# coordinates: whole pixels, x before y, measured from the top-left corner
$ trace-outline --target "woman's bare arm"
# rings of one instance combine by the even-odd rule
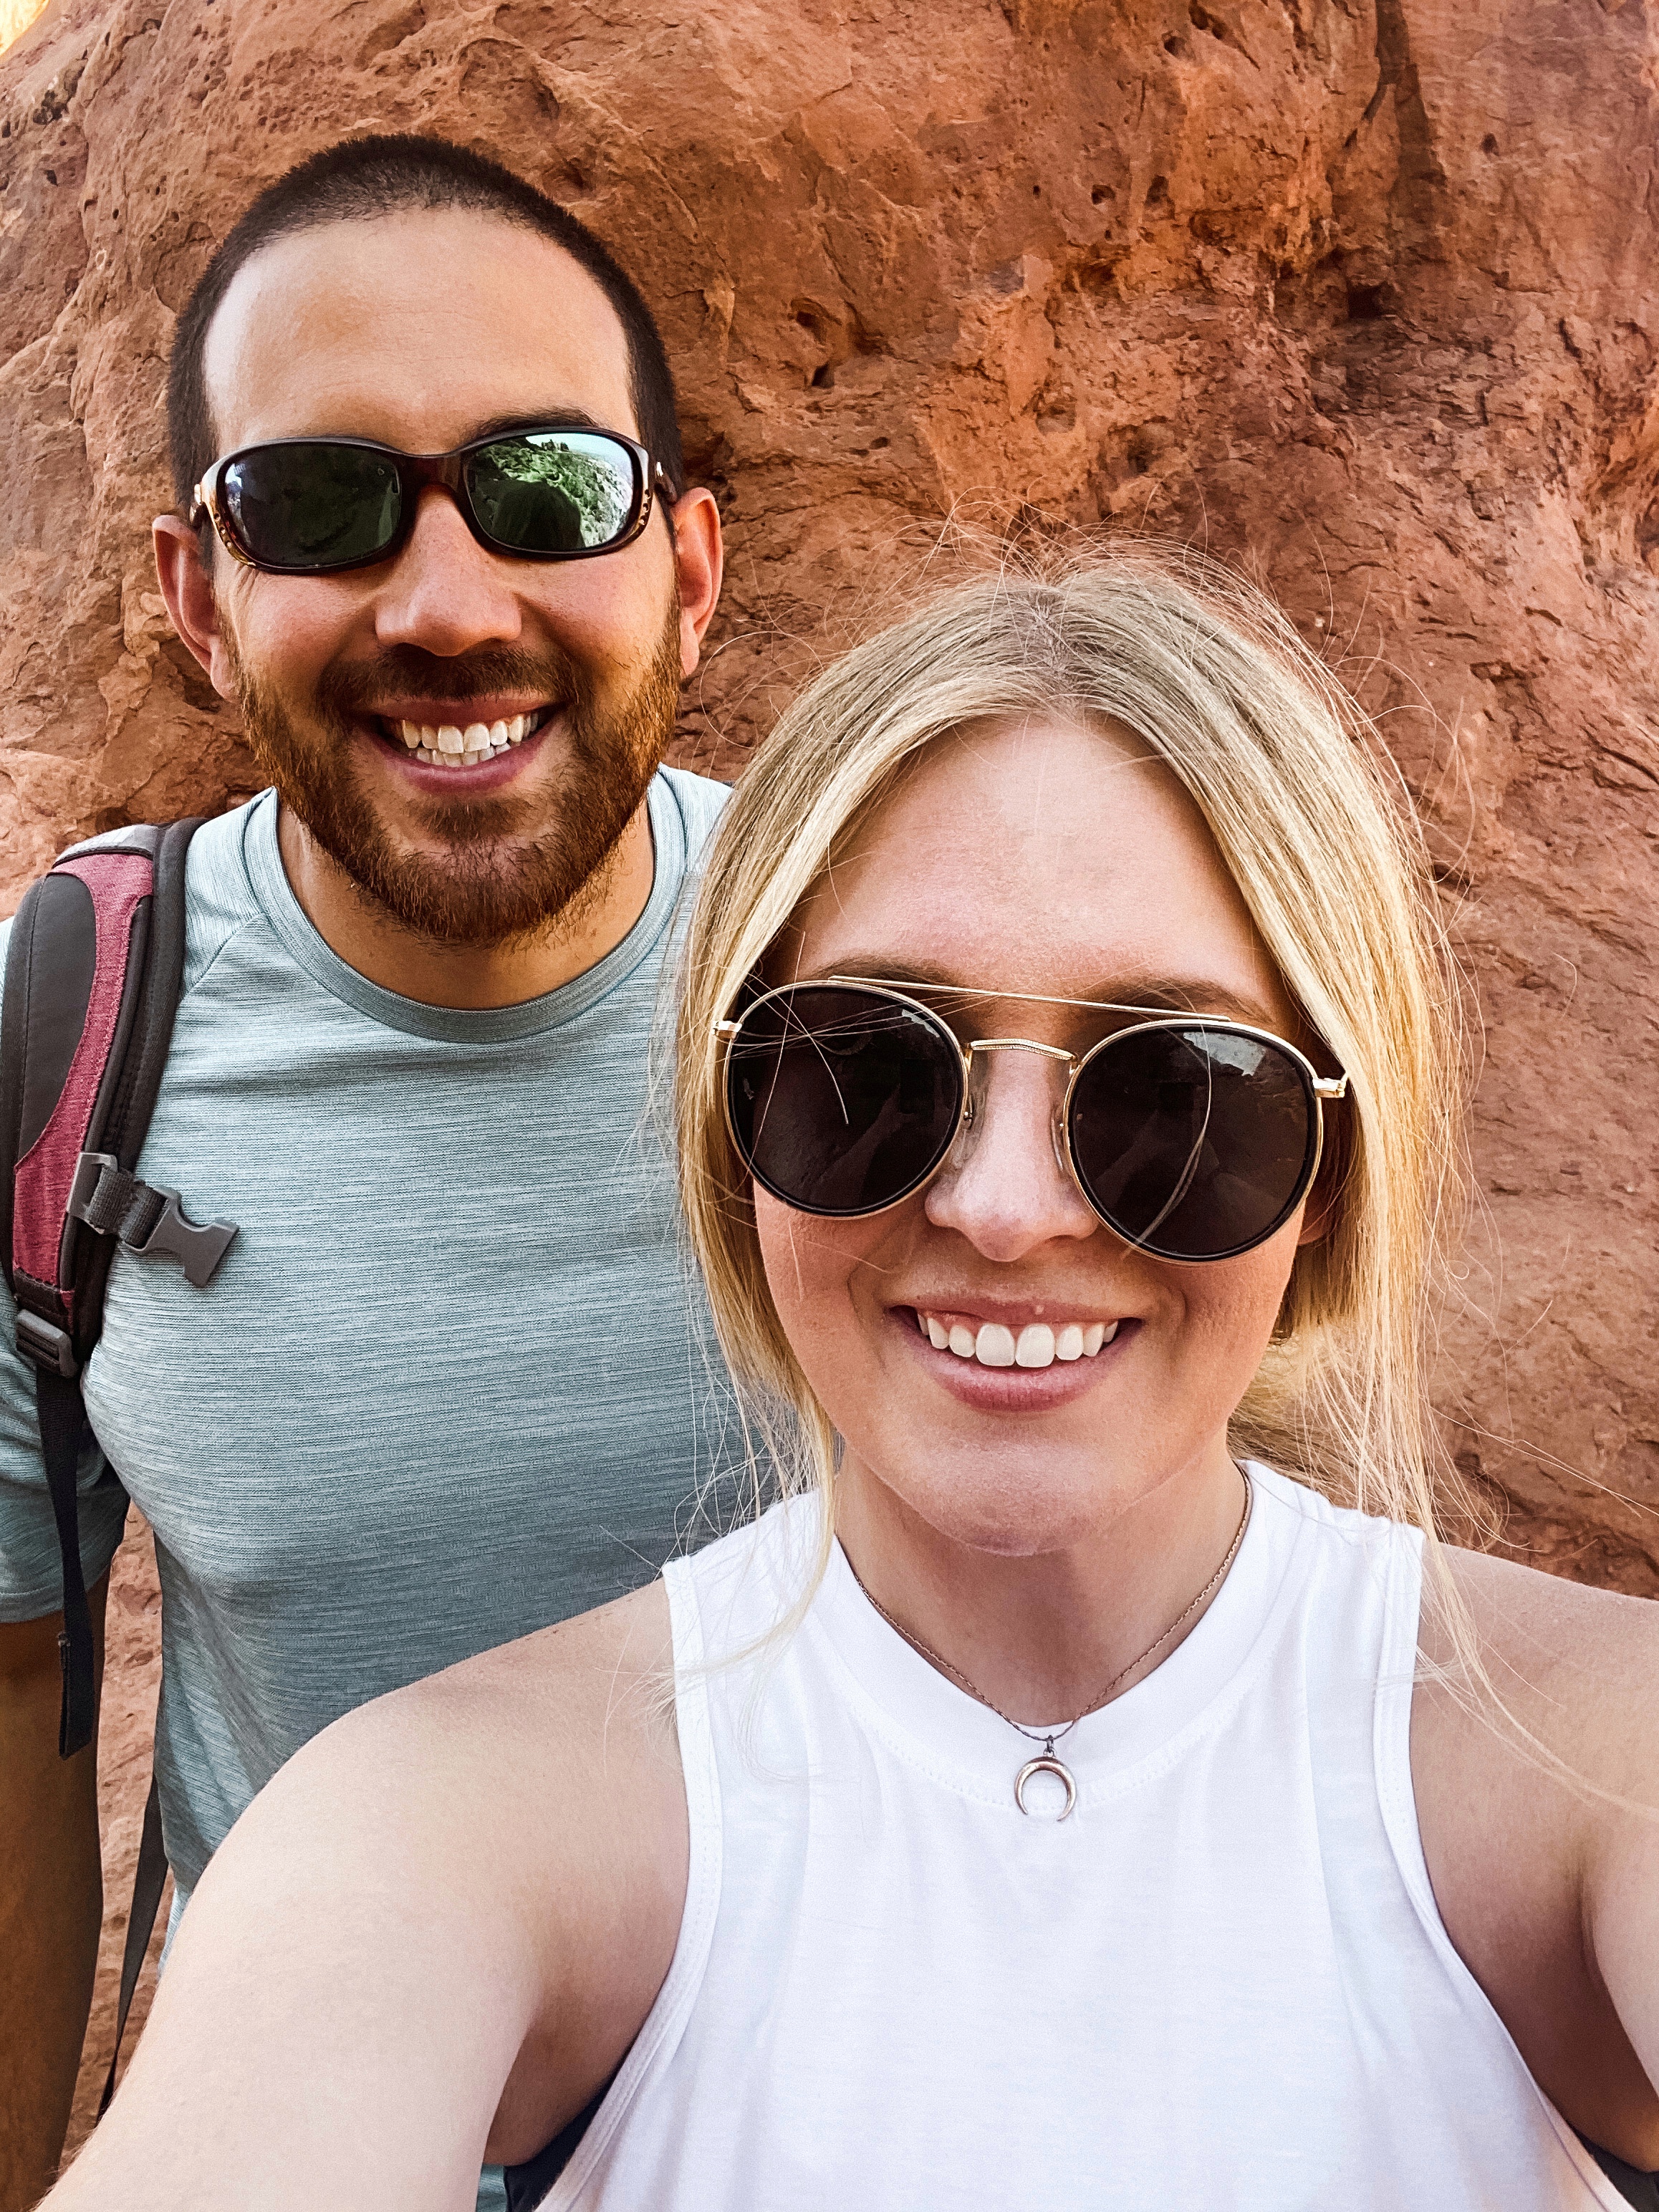
[[[1642,2171],[1659,2167],[1659,1604],[1592,1590],[1489,1558],[1456,1553],[1454,1571],[1480,1638],[1493,1687],[1516,1718],[1588,1787],[1574,1784],[1447,1688],[1420,1682],[1413,1699],[1412,1757],[1421,1834],[1436,1898],[1452,1941],[1500,2014],[1539,2083],[1574,2126]],[[1429,1611],[1424,1647],[1432,1660],[1450,1658]]]
[[[192,1897],[129,2078],[88,2148],[46,2202],[57,2212],[94,2205],[149,2212],[224,2202],[248,2212],[313,2212],[319,2204],[452,2212],[471,2206],[483,2160],[528,2158],[585,2104],[627,2051],[665,1977],[678,1936],[686,1878],[686,1816],[672,1714],[667,1603],[659,1584],[617,1604],[472,1661],[347,1716],[299,1753],[239,1821]]]

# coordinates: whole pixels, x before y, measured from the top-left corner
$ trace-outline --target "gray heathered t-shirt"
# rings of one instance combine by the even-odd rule
[[[665,770],[650,789],[655,885],[635,928],[593,969],[537,1001],[486,1012],[438,1010],[386,993],[339,961],[295,902],[279,860],[272,793],[204,827],[189,852],[185,992],[140,1173],[179,1190],[192,1219],[234,1219],[240,1231],[208,1288],[192,1290],[174,1262],[118,1255],[84,1394],[97,1439],[154,1529],[163,1595],[163,1685],[156,1751],[167,1853],[185,1893],[257,1790],[311,1735],[363,1700],[627,1591],[701,1533],[696,1500],[714,1474],[729,1401],[679,1237],[672,1175],[647,1064],[688,871],[727,795],[723,786]],[[33,1372],[15,1352],[9,1300],[0,1309],[0,1620],[35,1619],[61,1605],[60,1565],[35,1428]],[[105,1571],[118,1545],[125,1507],[96,1452],[82,1465],[82,1543],[88,1583]]]

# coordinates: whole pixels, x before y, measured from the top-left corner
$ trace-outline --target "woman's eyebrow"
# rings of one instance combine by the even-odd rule
[[[1088,992],[1060,1000],[1060,1003],[1213,1016],[1273,1030],[1279,1018],[1261,1003],[1212,979],[1138,975],[1103,979]],[[820,981],[836,975],[880,982],[901,988],[906,982],[927,985],[968,1000],[986,996],[1018,997],[1019,993],[991,994],[932,963],[921,961],[896,962],[890,955],[852,953],[797,975],[793,981]],[[1057,995],[1033,991],[1033,1003]]]
[[[840,975],[899,985],[906,981],[933,984],[943,988],[968,991],[971,989],[943,968],[926,962],[895,960],[890,954],[853,952],[817,966],[799,969],[789,980],[799,981],[817,981]]]
[[[1214,1015],[1268,1030],[1276,1030],[1279,1018],[1263,1003],[1209,978],[1121,976],[1099,988],[1098,997],[1160,1011]]]

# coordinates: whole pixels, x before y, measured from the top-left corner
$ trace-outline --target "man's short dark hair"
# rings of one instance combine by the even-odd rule
[[[595,280],[619,318],[628,346],[632,398],[641,441],[659,464],[676,496],[684,488],[684,467],[672,372],[656,322],[638,289],[601,241],[578,218],[499,163],[438,137],[403,135],[357,137],[341,142],[293,167],[259,194],[216,249],[178,321],[172,348],[167,395],[169,445],[175,495],[188,513],[195,486],[216,456],[215,430],[205,385],[204,355],[209,328],[234,277],[254,254],[276,239],[342,221],[366,221],[407,211],[459,209],[479,212],[531,229],[557,245]]]

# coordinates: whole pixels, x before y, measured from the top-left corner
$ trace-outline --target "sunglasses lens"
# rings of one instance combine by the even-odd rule
[[[1158,1256],[1181,1261],[1213,1261],[1251,1249],[1282,1225],[1304,1192],[1316,1157],[1317,1109],[1306,1074],[1289,1053],[1245,1031],[1211,1026],[1170,1026],[1128,1032],[1097,1054],[1078,1077],[1070,1110],[1070,1138],[1078,1176],[1095,1208],[1120,1235]]]
[[[869,992],[834,986],[799,986],[765,1000],[750,1012],[730,1049],[726,1075],[728,1112],[738,1149],[759,1182],[787,1204],[812,1213],[851,1216],[878,1211],[914,1190],[939,1163],[953,1139],[962,1097],[961,1062],[953,1043],[920,1011]]]
[[[514,435],[479,449],[467,462],[467,482],[474,513],[485,534],[507,550],[533,555],[568,555],[603,550],[623,537],[635,516],[641,487],[635,457],[627,447],[603,434],[550,430]]]
[[[308,441],[253,449],[227,465],[219,482],[220,505],[244,550],[262,566],[315,571],[373,561],[392,544],[401,516],[401,500],[396,469],[386,456],[350,445]]]

